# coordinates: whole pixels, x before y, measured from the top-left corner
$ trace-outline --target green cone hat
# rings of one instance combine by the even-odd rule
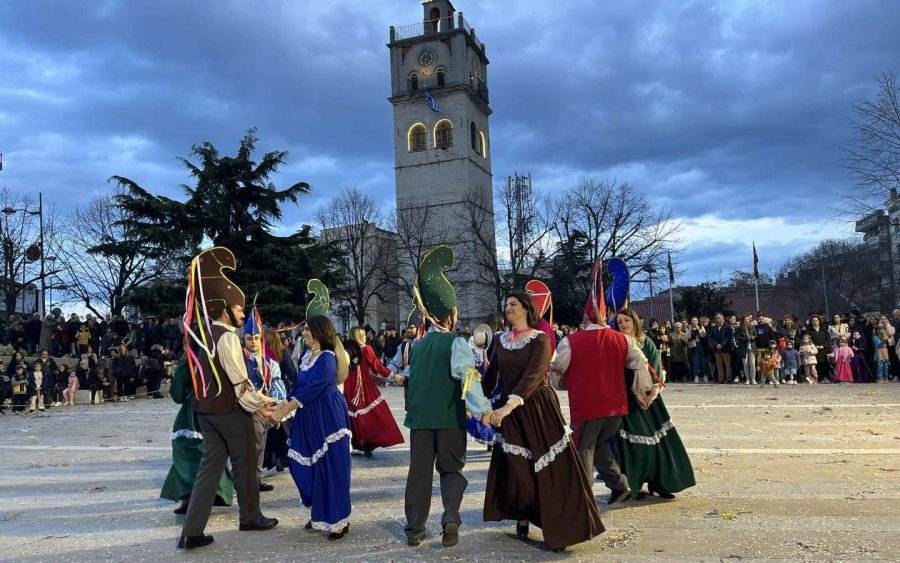
[[[307,285],[307,292],[315,296],[307,303],[306,314],[306,318],[316,315],[320,315],[327,316],[329,308],[330,301],[328,288],[318,279],[310,279]]]
[[[439,321],[443,320],[450,314],[457,304],[454,288],[444,274],[444,269],[454,267],[454,251],[450,246],[440,245],[427,254],[422,260],[416,283],[416,294],[419,306],[432,318]]]

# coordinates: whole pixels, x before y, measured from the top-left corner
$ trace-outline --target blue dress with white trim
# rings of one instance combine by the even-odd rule
[[[301,406],[296,412],[289,444],[290,472],[299,490],[302,504],[311,509],[312,528],[330,532],[339,532],[347,525],[351,511],[350,490],[351,457],[350,452],[351,431],[346,401],[337,386],[337,366],[334,352],[324,351],[310,361],[311,352],[306,353],[300,363],[297,381],[289,396],[300,402]]]

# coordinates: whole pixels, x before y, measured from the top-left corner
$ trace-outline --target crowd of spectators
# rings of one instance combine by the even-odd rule
[[[161,399],[160,386],[182,348],[181,323],[175,318],[166,319],[146,318],[142,323],[130,323],[121,315],[112,315],[99,319],[89,314],[82,318],[74,312],[67,317],[51,313],[42,319],[37,313],[29,317],[11,316],[0,328],[1,355],[11,357],[7,364],[0,363],[0,412],[4,411],[4,401],[9,399],[14,413],[42,411],[46,408],[74,404],[79,389],[89,390],[91,403],[97,404],[108,400],[125,401],[135,397],[139,387],[146,386],[146,395]]]

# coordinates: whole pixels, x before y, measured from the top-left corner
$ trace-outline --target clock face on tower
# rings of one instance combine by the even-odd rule
[[[423,48],[419,53],[418,58],[418,62],[419,66],[424,67],[428,67],[432,65],[436,60],[436,53],[430,48]]]

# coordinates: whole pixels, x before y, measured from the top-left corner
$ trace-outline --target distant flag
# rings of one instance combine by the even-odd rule
[[[755,240],[753,243],[753,252],[754,272],[754,276],[758,281],[760,277],[758,267],[759,260],[755,246]]]
[[[671,255],[669,251],[668,256],[668,263],[667,265],[669,276],[670,285],[674,284],[675,278],[672,260],[671,259]]]
[[[425,94],[425,101],[427,106],[434,111],[441,114],[441,111],[435,100],[427,89],[424,94]]]

